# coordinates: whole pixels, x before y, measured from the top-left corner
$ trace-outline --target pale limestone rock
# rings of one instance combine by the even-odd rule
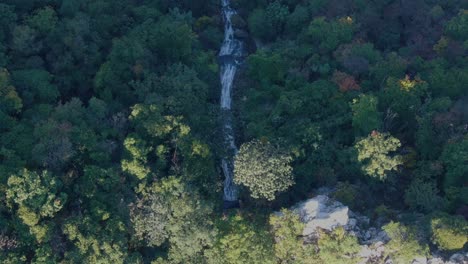
[[[458,253],[451,256],[448,263],[451,264],[468,264],[468,253],[464,254],[462,253]]]
[[[349,219],[348,214],[349,208],[338,202],[330,199],[324,195],[319,195],[302,203],[293,209],[300,215],[301,220],[306,224],[303,234],[305,236],[315,235],[319,228],[324,230],[331,231],[337,227],[347,225]]]
[[[412,263],[413,264],[427,264],[427,258],[425,257],[417,257],[419,258],[415,258]]]
[[[438,257],[434,257],[434,258],[429,259],[428,264],[445,264],[445,263],[442,258]]]

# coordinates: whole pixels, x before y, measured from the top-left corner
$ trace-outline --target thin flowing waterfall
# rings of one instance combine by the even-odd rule
[[[233,121],[231,109],[232,105],[232,92],[234,79],[239,65],[241,62],[244,50],[242,41],[235,38],[235,31],[231,21],[232,17],[236,12],[230,5],[230,0],[221,0],[225,34],[223,43],[219,54],[221,71],[220,76],[222,89],[221,94],[221,106],[222,130],[224,141],[224,146],[227,154],[222,160],[222,167],[225,178],[224,185],[224,206],[226,209],[238,206],[238,188],[233,181],[233,176],[234,165],[233,158],[237,152],[235,141],[234,129],[232,125]]]

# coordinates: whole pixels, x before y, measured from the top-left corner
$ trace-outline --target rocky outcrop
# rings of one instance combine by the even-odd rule
[[[291,209],[298,214],[301,220],[305,225],[303,233],[306,243],[313,243],[318,237],[320,230],[331,231],[338,227],[342,227],[351,235],[357,237],[361,245],[361,249],[357,256],[362,260],[358,264],[370,264],[374,263],[397,264],[387,257],[385,245],[391,240],[386,233],[379,227],[375,227],[371,226],[369,218],[354,212],[350,211],[348,207],[339,202],[328,197],[327,192],[321,191],[322,194],[298,204]],[[468,264],[468,253],[458,253],[451,256],[448,260],[436,255],[429,258],[421,257],[415,258],[411,264]]]
[[[319,195],[300,204],[293,210],[299,214],[301,220],[306,224],[303,234],[304,237],[315,236],[320,228],[329,231],[330,231],[339,226],[344,226],[348,224],[349,220],[348,212],[349,210],[347,206],[345,206],[339,202],[331,200],[326,195]]]

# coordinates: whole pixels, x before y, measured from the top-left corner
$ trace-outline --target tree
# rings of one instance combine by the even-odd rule
[[[429,181],[424,181],[420,179],[415,179],[408,188],[405,192],[405,202],[412,210],[416,210],[428,213],[437,210],[444,209],[446,201],[438,194],[438,190],[435,182]]]
[[[41,122],[34,128],[34,135],[37,140],[31,151],[32,159],[37,165],[42,166],[48,169],[59,170],[64,168],[70,162],[77,152],[75,147],[73,144],[71,135],[73,131],[73,126],[68,122],[58,122],[53,119],[49,119],[49,120]]]
[[[263,40],[274,40],[277,36],[283,32],[286,24],[289,13],[288,7],[282,4],[281,1],[275,0],[277,1],[272,2],[264,9],[257,9],[252,12],[248,18],[248,22],[249,28],[253,35],[254,36]]]
[[[283,209],[280,214],[273,214],[270,216],[269,223],[275,240],[274,247],[275,255],[278,263],[285,264],[305,264],[318,263],[318,258],[315,252],[315,248],[309,244],[304,244],[302,233],[306,225],[300,221],[299,215],[289,210]]]
[[[30,232],[35,235],[38,242],[42,242],[49,239],[48,235],[49,231],[47,225],[41,222],[47,218],[53,218],[64,206],[67,201],[67,194],[60,191],[61,187],[61,182],[48,172],[44,170],[41,174],[24,169],[16,175],[12,175],[8,180],[8,188],[6,197],[12,207],[15,205],[17,215],[22,221],[26,225],[30,228]]]
[[[343,227],[337,227],[333,232],[329,234],[322,232],[318,241],[319,252],[318,254],[322,263],[334,263],[341,264],[354,263],[358,263],[359,259],[356,255],[360,250],[360,247],[357,238],[354,236],[347,234]]]
[[[195,191],[190,189],[181,182],[181,180],[175,177],[169,177],[153,185],[149,190],[150,192],[143,197],[139,202],[132,215],[132,220],[136,238],[145,242],[145,245],[152,247],[157,246],[161,246],[165,243],[169,243],[169,259],[177,263],[197,263],[201,258],[204,249],[212,245],[216,232],[211,221],[207,220],[212,213],[212,209],[209,203],[200,199],[200,197]]]
[[[250,55],[248,59],[249,71],[250,76],[256,80],[262,83],[269,84],[280,83],[284,80],[286,73],[287,68],[285,63],[279,54],[275,53],[269,54],[263,51],[256,52],[258,53]]]
[[[152,173],[157,171],[164,175],[166,170],[169,168],[177,169],[179,156],[185,154],[182,150],[183,145],[188,144],[190,137],[190,127],[184,124],[181,117],[171,116],[163,116],[160,109],[155,105],[150,105],[138,104],[133,107],[130,119],[136,132],[128,135],[124,142],[127,154],[121,162],[123,170],[135,176],[140,180],[149,179]],[[152,171],[147,161],[151,159],[155,161]]]
[[[370,75],[372,78],[374,87],[377,88],[382,87],[386,80],[390,77],[399,78],[403,77],[408,64],[407,60],[406,60],[397,54],[392,52],[388,54],[383,60],[379,61],[374,65],[370,69]]]
[[[50,32],[55,28],[58,21],[57,15],[54,9],[48,6],[47,7],[40,9],[35,12],[33,16],[27,18],[27,23],[30,27],[35,28],[39,32],[43,34],[46,34]]]
[[[378,103],[378,99],[374,96],[370,95],[360,95],[358,98],[354,99],[351,105],[351,108],[353,112],[353,118],[352,123],[355,130],[355,136],[361,136],[368,135],[371,131],[375,130],[379,130],[382,126],[382,114],[378,111],[377,107]]]
[[[103,221],[98,225],[88,216],[78,216],[68,218],[62,226],[63,233],[68,240],[74,247],[66,251],[63,258],[65,262],[70,263],[110,263],[108,262],[119,264],[127,263],[128,251],[128,242],[124,233],[127,228],[123,222],[119,219],[111,219],[108,221]]]
[[[203,121],[203,112],[206,111],[206,105],[208,90],[207,84],[200,80],[196,71],[182,64],[175,64],[168,67],[164,75],[150,74],[142,81],[132,83],[132,85],[138,95],[139,99],[145,103],[158,105],[166,115],[184,116],[185,118],[193,120],[193,124],[196,125]]]
[[[5,41],[10,31],[17,19],[17,13],[16,15],[14,6],[8,5],[1,3],[0,4],[0,12],[2,15],[0,19],[0,39],[1,41]]]
[[[446,144],[443,151],[440,159],[443,163],[446,169],[446,173],[444,179],[444,188],[456,187],[460,187],[466,183],[468,174],[468,139],[464,139],[459,142],[455,142]]]
[[[44,43],[39,39],[38,32],[34,29],[26,25],[18,25],[14,27],[12,32],[11,47],[14,51],[18,53],[18,56],[28,56],[35,55],[41,51]]]
[[[349,42],[352,40],[354,27],[352,19],[348,17],[343,19],[328,22],[324,17],[317,17],[311,22],[305,31],[304,40],[318,47],[318,52],[322,54],[335,50],[340,44]]]
[[[271,264],[275,263],[273,253],[271,236],[263,226],[256,222],[238,215],[229,215],[226,220],[223,220],[218,223],[219,234],[212,248],[206,251],[207,261],[208,264],[243,264],[247,263],[258,264]]]
[[[337,84],[340,88],[340,92],[345,92],[355,90],[359,90],[360,88],[359,84],[356,81],[353,77],[343,72],[338,71],[334,71],[332,78],[332,81]]]
[[[19,96],[17,92],[15,87],[11,84],[10,79],[10,75],[6,69],[0,69],[0,111],[6,114],[15,114],[19,112],[22,108],[23,104],[22,105],[22,100]]]
[[[387,234],[391,240],[386,245],[386,254],[396,263],[410,263],[414,259],[418,257],[426,257],[429,253],[429,249],[427,245],[423,246],[418,242],[415,230],[400,223],[395,222],[391,222],[383,227],[383,229]]]
[[[54,103],[60,95],[57,87],[52,82],[53,78],[51,74],[45,70],[37,69],[33,69],[31,70],[21,70],[12,72],[12,76],[15,84],[21,91],[21,96],[27,105],[42,103]]]
[[[358,152],[358,160],[362,165],[362,169],[367,175],[385,181],[387,172],[397,170],[398,166],[402,165],[403,163],[402,157],[398,155],[391,155],[391,153],[397,150],[401,145],[400,141],[387,133],[380,133],[375,131],[367,137],[362,139],[355,144],[355,148]]]
[[[468,39],[468,11],[466,10],[460,10],[460,11],[458,15],[453,17],[447,24],[445,28],[446,33],[451,37],[458,40],[464,41]]]
[[[449,250],[447,251],[461,250],[468,241],[468,222],[460,216],[452,216],[444,214],[432,219],[431,223],[432,233],[432,242],[437,245],[440,250]]]
[[[266,199],[270,201],[274,200],[276,195],[281,192],[286,190],[294,184],[292,169],[290,165],[292,158],[291,156],[269,142],[265,142],[259,140],[255,140],[243,144],[240,149],[238,154],[235,158],[234,171],[234,183],[242,185],[248,188],[252,197],[256,199]]]

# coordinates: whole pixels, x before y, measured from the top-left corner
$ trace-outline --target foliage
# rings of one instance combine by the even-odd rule
[[[283,5],[281,1],[275,0],[277,1],[272,2],[264,9],[257,9],[252,12],[248,19],[249,28],[254,36],[264,40],[269,40],[274,39],[277,35],[281,34],[284,30],[289,13],[288,7]]]
[[[318,52],[323,53],[335,50],[339,44],[346,43],[351,41],[353,33],[353,24],[352,19],[348,17],[335,21],[328,22],[324,17],[318,17],[313,20],[309,25],[305,33],[305,41],[312,43],[310,44],[318,45]]]
[[[201,259],[203,250],[207,247],[212,245],[214,239],[215,231],[211,222],[206,220],[212,213],[212,209],[206,201],[202,201],[198,195],[189,189],[178,179],[174,177],[169,177],[152,186],[149,193],[141,200],[135,209],[134,215],[132,219],[136,237],[145,241],[145,244],[152,247],[156,246],[160,246],[164,243],[169,242],[169,259],[177,263],[194,263]]]
[[[235,159],[234,180],[236,184],[242,185],[248,188],[252,197],[256,199],[265,199],[269,201],[274,200],[277,194],[286,190],[294,184],[292,170],[290,163],[292,159],[289,155],[271,143],[254,140],[250,142],[243,144],[240,149],[238,154]]]
[[[417,239],[416,232],[413,228],[409,227],[397,222],[391,222],[383,227],[383,229],[387,234],[391,240],[385,245],[388,250],[388,255],[397,263],[410,263],[414,259],[418,257],[425,257],[429,254],[429,249],[427,245],[421,245]]]
[[[206,252],[207,259],[207,263],[214,264],[240,264],[244,263],[263,264],[263,263],[267,264],[274,263],[272,244],[271,238],[267,231],[262,227],[257,225],[253,222],[246,219],[240,215],[232,215],[218,223],[218,228],[220,233],[212,248]]]
[[[358,152],[358,159],[362,164],[363,171],[368,175],[382,180],[386,180],[386,175],[388,171],[397,170],[398,166],[402,164],[402,160],[399,155],[393,156],[389,156],[390,152],[396,151],[401,145],[399,140],[386,133],[374,132],[366,138],[362,139],[356,143],[355,147]]]
[[[46,171],[39,174],[35,172],[31,172],[25,169],[17,175],[12,175],[8,180],[8,188],[6,196],[12,207],[17,208],[16,212],[21,221],[30,228],[30,232],[35,235],[36,239],[40,242],[47,240],[47,226],[40,223],[43,219],[52,218],[63,208],[67,201],[67,194],[60,192],[61,183],[52,175]]]
[[[354,210],[359,204],[360,203],[358,187],[352,185],[348,182],[338,182],[336,186],[336,190],[333,194],[333,197],[347,206]]]
[[[288,208],[314,194],[316,189],[326,185],[337,190],[333,196],[357,210],[393,219],[408,210],[434,219],[432,232],[429,224],[417,238],[430,237],[442,251],[456,250],[463,246],[465,224],[446,215],[426,215],[440,210],[445,213],[466,215],[467,193],[466,84],[468,80],[467,6],[463,1],[275,0],[268,1],[232,0],[231,5],[238,13],[232,17],[235,35],[242,38],[247,58],[235,58],[239,65],[233,88],[233,126],[236,142],[241,148],[237,179],[253,196],[274,202],[243,200],[240,211],[220,213],[223,179],[218,161],[224,151],[220,143],[219,72],[219,58],[219,48],[224,36],[219,0],[141,1],[117,0],[1,0],[0,8],[0,263],[228,263],[328,263],[353,262],[354,240],[343,234],[322,234],[322,247],[302,244],[298,217],[288,213],[267,217],[278,208]],[[426,250],[415,242],[412,228],[401,224],[387,230],[396,238],[390,245],[393,261],[426,254]],[[380,181],[361,181],[366,174]]]
[[[20,111],[22,107],[22,100],[19,96],[17,92],[15,87],[10,83],[10,75],[6,69],[2,69],[0,73],[0,110],[5,114],[12,114],[16,113]]]
[[[466,182],[468,170],[468,165],[466,162],[468,159],[468,139],[464,139],[460,142],[454,143],[450,143],[446,145],[442,154],[441,159],[445,166],[446,170],[446,176],[444,182],[444,188],[457,187],[461,186],[465,182]]]
[[[446,31],[448,35],[456,39],[463,41],[467,40],[468,30],[468,12],[465,10],[461,10],[458,15],[454,17],[447,23],[446,27]]]
[[[432,231],[432,242],[437,245],[439,249],[452,251],[453,250],[461,250],[468,241],[468,224],[466,220],[460,217],[456,217],[448,215],[444,215],[432,219],[431,223]]]
[[[360,247],[356,237],[347,234],[343,227],[339,227],[334,230],[331,234],[322,233],[318,241],[319,253],[318,255],[323,263],[358,263],[359,258],[355,256],[359,251]]]
[[[302,234],[305,225],[300,220],[297,214],[289,210],[283,209],[280,214],[270,216],[269,223],[271,227],[275,242],[274,246],[275,254],[278,263],[298,263],[296,264],[314,263],[318,261],[314,248],[311,244],[304,245]]]
[[[446,202],[443,198],[439,196],[438,190],[435,183],[431,181],[426,182],[420,179],[415,179],[405,191],[405,202],[412,210],[416,210],[421,211],[426,213],[439,210],[444,209],[445,203]]]
[[[377,110],[378,99],[371,95],[360,95],[358,98],[354,99],[352,103],[351,108],[353,112],[353,126],[356,132],[354,133],[358,136],[364,136],[368,135],[371,131],[375,130],[379,130],[382,126],[382,114]]]

